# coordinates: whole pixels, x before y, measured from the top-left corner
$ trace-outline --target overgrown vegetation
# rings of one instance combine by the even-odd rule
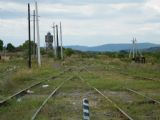
[[[31,85],[32,84],[42,80],[46,80],[45,84],[50,86],[47,88],[43,88],[41,84],[37,87],[30,90],[34,92],[33,94],[29,94],[21,98],[21,101],[17,101],[20,99],[14,99],[10,101],[6,106],[0,107],[0,119],[5,120],[9,120],[13,115],[12,120],[22,119],[25,120],[30,119],[33,114],[40,105],[49,94],[63,81],[72,76],[76,76],[61,88],[57,93],[54,100],[54,98],[50,100],[41,112],[38,117],[38,119],[69,119],[71,115],[73,119],[82,119],[82,100],[85,96],[90,100],[91,119],[96,120],[114,119],[116,120],[123,119],[121,116],[113,106],[101,96],[93,90],[93,88],[86,83],[88,83],[93,86],[97,88],[110,98],[124,110],[130,115],[134,118],[138,120],[144,120],[159,119],[159,107],[155,104],[150,104],[146,102],[147,100],[132,94],[127,91],[126,88],[131,88],[139,91],[160,101],[159,91],[160,92],[159,82],[160,76],[160,52],[148,53],[149,52],[143,53],[147,60],[147,64],[138,64],[131,61],[128,57],[128,52],[124,51],[116,52],[87,52],[75,51],[71,49],[65,48],[64,49],[65,58],[64,61],[59,61],[54,59],[54,54],[53,50],[46,50],[45,48],[41,48],[42,60],[42,67],[38,67],[36,60],[36,56],[32,55],[32,69],[28,69],[28,61],[27,40],[23,45],[13,52],[8,50],[7,55],[12,57],[8,60],[0,60],[0,101],[15,93]],[[73,68],[58,78],[52,79],[53,77],[67,68]],[[158,81],[147,80],[139,78],[133,78],[134,75],[143,77],[147,77],[156,79]],[[78,76],[84,77],[84,81],[81,81]],[[123,73],[127,73],[129,75],[121,74]]]

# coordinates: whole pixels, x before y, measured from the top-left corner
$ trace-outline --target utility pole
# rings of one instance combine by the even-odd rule
[[[4,45],[4,56],[6,59],[6,51],[7,45]]]
[[[60,59],[60,50],[59,43],[59,39],[58,34],[59,36],[58,29],[58,25],[56,25],[56,32],[57,44],[57,58]]]
[[[61,46],[61,58],[63,61],[64,56],[63,58],[63,49],[62,36],[62,26],[60,21],[60,34]]]
[[[35,2],[36,14],[36,21],[37,35],[37,50],[38,60],[38,64],[40,68],[41,66],[41,61],[40,48],[40,41],[39,28],[39,23],[38,16],[39,18],[38,13],[38,7],[37,2]]]
[[[35,35],[35,31],[36,33],[35,28],[35,16],[36,18],[35,10],[33,10],[33,39],[34,43],[33,50],[34,57],[36,57],[36,45],[35,38],[36,40]]]
[[[135,55],[138,56],[138,48],[136,43],[137,41],[136,37],[135,40]]]
[[[132,43],[132,49],[130,49],[129,58],[131,58],[131,55],[133,59],[135,56],[135,43],[134,36],[132,41],[131,39]]]
[[[136,44],[137,40],[136,38],[133,38],[132,43],[132,49],[131,49],[129,54],[129,58],[131,58],[131,55],[133,59],[139,56],[140,54],[140,57],[143,57],[142,53],[141,53]]]
[[[133,58],[137,57],[136,56],[136,46],[135,45],[136,39],[133,38]]]
[[[54,51],[55,57],[57,57],[57,53],[56,40],[55,28],[55,24],[53,22],[53,28],[52,26],[53,30],[53,39],[54,47]]]
[[[30,4],[28,2],[28,33],[29,47],[29,58],[28,65],[30,69],[31,67],[31,39],[30,26]]]

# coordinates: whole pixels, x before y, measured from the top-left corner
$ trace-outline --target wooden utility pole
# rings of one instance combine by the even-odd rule
[[[29,58],[28,65],[30,69],[31,67],[31,39],[30,26],[30,4],[28,2],[28,33],[29,47]]]
[[[57,57],[59,60],[61,56],[60,55],[60,51],[59,42],[59,38],[58,25],[56,25],[56,32],[57,44]]]

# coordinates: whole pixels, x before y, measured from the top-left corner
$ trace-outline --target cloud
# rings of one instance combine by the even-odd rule
[[[67,45],[71,44],[90,45],[95,45],[99,44],[108,43],[130,42],[130,40],[133,36],[137,37],[139,41],[149,41],[158,42],[158,34],[160,34],[160,22],[159,24],[160,16],[160,7],[158,0],[83,0],[79,1],[71,0],[39,0],[38,2],[39,6],[40,24],[41,45],[44,45],[44,35],[49,31],[53,32],[51,26],[54,21],[57,25],[61,20],[63,27],[64,43]],[[6,41],[4,42],[12,42],[17,45],[20,44],[26,40],[28,35],[27,28],[27,2],[31,2],[31,10],[34,10],[34,5],[33,0],[13,0],[1,0],[0,3],[0,37]]]
[[[80,0],[75,2],[75,0],[37,0],[37,2],[42,3],[52,3],[57,4],[55,3],[70,4],[76,5],[79,4],[88,4],[93,3],[100,4],[98,3],[102,4],[100,3],[104,4],[108,4],[112,3],[116,4],[123,3],[143,3],[147,0]],[[19,3],[28,3],[28,2],[32,3],[35,1],[33,0],[14,0],[14,2]],[[0,1],[7,2],[13,2],[13,0],[2,0]]]
[[[159,0],[149,0],[145,3],[145,7],[150,9],[151,10],[156,11],[154,12],[159,12],[160,14],[160,4]]]

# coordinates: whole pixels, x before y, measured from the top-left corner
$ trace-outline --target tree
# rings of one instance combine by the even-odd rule
[[[26,40],[23,44],[18,47],[20,51],[21,50],[28,50],[29,42],[29,40]],[[31,51],[33,54],[33,46],[35,49],[35,46],[37,46],[32,40],[31,42]]]
[[[4,41],[0,40],[0,51],[4,50],[3,49],[3,42]]]
[[[14,52],[15,51],[15,47],[10,43],[9,44],[8,42],[7,47],[6,49],[10,52]]]
[[[73,50],[70,48],[66,48],[65,51],[64,51],[66,56],[72,56],[70,55],[74,54],[74,50]]]
[[[120,50],[122,51],[118,52],[118,57],[121,58],[126,58],[124,57],[128,56],[129,53],[125,50]]]

